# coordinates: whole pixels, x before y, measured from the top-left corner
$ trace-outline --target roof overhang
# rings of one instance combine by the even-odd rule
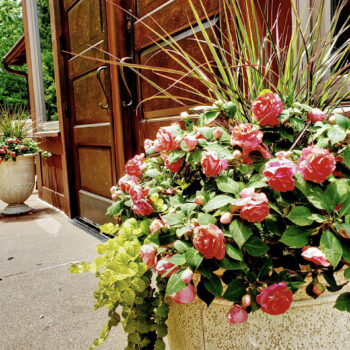
[[[25,64],[26,64],[26,49],[24,35],[22,35],[13,46],[5,56],[2,61],[2,63],[6,71],[13,74],[21,75],[26,77],[27,75],[25,72],[17,71],[10,68],[10,65],[15,66],[21,66]]]

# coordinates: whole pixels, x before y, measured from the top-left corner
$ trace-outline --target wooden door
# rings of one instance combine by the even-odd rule
[[[107,221],[106,210],[111,204],[109,189],[116,183],[116,163],[111,106],[108,98],[110,87],[108,67],[97,61],[89,60],[70,54],[66,54],[66,75],[68,100],[66,108],[69,128],[71,156],[71,191],[73,195],[71,202],[73,216],[77,216],[96,224],[101,224]],[[66,52],[104,59],[105,55],[103,51],[107,49],[105,0],[62,0],[64,34],[62,38],[62,44]],[[100,73],[101,83],[97,80]]]
[[[143,24],[145,23],[159,31],[159,27],[155,24],[154,20],[163,28],[193,57],[203,64],[205,60],[200,50],[193,40],[194,36],[190,25],[196,26],[196,21],[189,4],[188,0],[174,0],[170,1],[154,0],[138,0],[136,3],[136,8],[138,19],[134,25],[134,32],[135,58],[139,63],[173,69],[178,69],[181,67],[168,57],[154,42],[158,40],[157,36]],[[142,104],[137,111],[135,125],[135,131],[139,146],[138,153],[142,150],[143,141],[147,138],[155,139],[157,130],[162,126],[168,125],[173,121],[179,120],[179,114],[189,108],[185,106],[193,104],[188,102],[182,105],[170,99],[155,99]],[[204,22],[206,21],[200,4],[201,1],[210,17],[212,24],[219,22],[219,0],[194,0],[193,2]],[[139,80],[138,87],[139,102],[157,94],[157,90],[144,80]],[[145,76],[158,84],[164,88],[169,88],[171,82],[157,75],[150,71],[144,71]],[[196,98],[197,97],[174,87],[167,91],[172,94],[184,97]],[[194,85],[200,90],[205,93],[205,89],[198,81],[185,78],[183,82]],[[207,46],[203,50],[209,50]],[[210,36],[210,31],[208,28],[208,33]],[[198,102],[204,102],[199,99]]]

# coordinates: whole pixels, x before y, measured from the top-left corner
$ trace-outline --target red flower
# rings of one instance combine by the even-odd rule
[[[176,161],[170,164],[169,165],[168,156],[164,155],[162,155],[162,158],[166,167],[172,172],[177,173],[180,169],[182,165],[184,158],[185,157],[183,157]]]
[[[318,265],[322,266],[327,267],[331,265],[329,261],[326,257],[324,253],[317,247],[313,247],[307,246],[302,249],[302,251],[301,256],[306,260],[310,261]]]
[[[136,185],[131,187],[129,193],[133,201],[134,201],[145,198],[147,197],[149,192],[149,188],[148,187],[144,188],[138,185]]]
[[[293,295],[291,291],[287,289],[287,285],[284,281],[280,283],[275,283],[263,289],[260,293],[256,298],[257,303],[261,306],[261,310],[266,313],[270,315],[279,315],[285,313],[289,308],[291,304],[293,299]]]
[[[186,287],[172,295],[171,296],[172,299],[175,303],[180,304],[186,304],[190,303],[195,300],[196,295],[196,291],[193,285],[191,284],[187,284]]]
[[[241,306],[237,305],[233,305],[228,314],[227,315],[227,319],[230,324],[238,324],[246,322],[248,318],[248,314]]]
[[[171,254],[169,254],[167,255],[156,263],[155,266],[155,271],[163,277],[169,277],[174,273],[180,270],[178,266],[174,268],[175,265],[167,260],[173,255]],[[169,271],[168,273],[166,272]]]
[[[235,206],[241,209],[240,214],[241,218],[246,220],[249,222],[260,222],[266,219],[269,214],[270,206],[269,208],[268,200],[267,196],[263,193],[255,193],[255,188],[247,188],[242,190],[240,194],[241,198],[237,200]]]
[[[281,192],[291,191],[294,190],[295,185],[295,181],[293,178],[297,171],[296,165],[290,160],[284,158],[280,160],[272,160],[266,163],[264,170],[264,176],[273,190]]]
[[[328,149],[323,149],[316,146],[310,146],[303,149],[301,156],[298,161],[298,167],[301,174],[304,180],[312,181],[317,183],[321,183],[325,181],[332,173],[335,169],[336,165],[335,157],[329,153]]]
[[[212,224],[195,227],[193,235],[193,243],[195,247],[206,259],[210,259],[215,258],[219,260],[223,259],[225,255],[225,250],[226,248],[224,235],[220,228]]]
[[[280,122],[277,118],[283,111],[283,105],[281,99],[276,95],[269,93],[267,93],[261,96],[260,96],[253,101],[252,106],[253,119],[259,122],[260,125],[263,126],[267,125],[274,126],[280,124]]]
[[[209,178],[210,177],[218,176],[220,173],[228,167],[228,163],[226,159],[220,159],[215,151],[209,151],[207,152],[203,152],[201,158],[201,165],[203,169],[204,174]]]
[[[131,176],[141,177],[143,173],[143,162],[144,154],[140,154],[142,155],[137,155],[133,158],[129,160],[126,164],[125,169],[127,174]]]
[[[151,200],[149,199],[138,199],[140,200],[133,201],[133,210],[136,215],[141,216],[147,216],[152,214],[153,213],[153,209]]]
[[[318,108],[313,108],[310,113],[307,114],[307,118],[313,123],[317,123],[315,122],[320,121],[322,122],[325,119],[326,115],[323,111]]]
[[[230,141],[233,146],[237,145],[238,146],[244,149],[256,149],[262,142],[263,136],[263,132],[257,127],[259,126],[248,123],[243,123],[234,127],[232,131]]]
[[[140,256],[142,261],[146,264],[148,269],[152,268],[154,265],[155,258],[157,250],[157,246],[153,244],[146,244],[141,247]]]
[[[198,143],[198,139],[194,136],[193,135],[189,135],[184,138],[184,141],[186,145],[187,151],[189,152],[193,151],[196,147]]]
[[[163,127],[162,126],[157,133],[157,139],[159,142],[161,150],[165,151],[168,153],[175,150],[180,148],[181,138],[182,137],[177,137],[167,128]]]
[[[121,190],[126,193],[129,193],[130,189],[137,184],[138,181],[136,176],[131,176],[125,175],[119,180],[118,184]]]

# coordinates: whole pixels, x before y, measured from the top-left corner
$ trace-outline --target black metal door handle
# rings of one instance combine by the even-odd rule
[[[124,68],[123,66],[120,66],[120,74],[126,89],[129,96],[129,100],[128,102],[124,100],[123,102],[122,100],[122,105],[125,107],[129,107],[133,104],[133,100],[132,98],[133,96],[131,91],[129,87],[127,82],[127,78],[125,77]],[[123,63],[129,60],[130,61],[134,60],[131,58],[133,57],[125,57],[121,59],[120,62]]]
[[[97,78],[100,84],[102,90],[105,96],[107,102],[106,105],[102,105],[102,104],[103,103],[99,102],[99,106],[103,109],[108,109],[109,107],[109,98],[105,88],[102,82],[101,75],[101,71],[103,70],[107,70],[107,66],[102,66],[98,68],[96,72]]]

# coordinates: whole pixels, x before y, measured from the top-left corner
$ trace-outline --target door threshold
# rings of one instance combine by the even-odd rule
[[[103,242],[105,242],[113,237],[100,233],[99,228],[97,225],[90,222],[80,217],[77,217],[69,220],[70,223],[96,238]]]

